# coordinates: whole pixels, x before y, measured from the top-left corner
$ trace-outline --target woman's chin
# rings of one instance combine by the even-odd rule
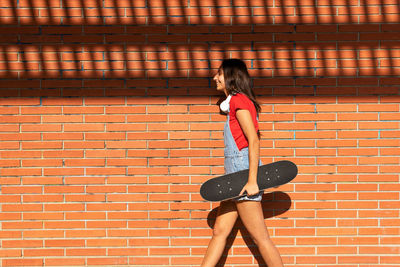
[[[224,92],[224,90],[221,86],[217,86],[217,91]]]

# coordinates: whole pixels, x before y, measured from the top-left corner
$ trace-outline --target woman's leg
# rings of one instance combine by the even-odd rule
[[[221,257],[226,245],[226,241],[238,217],[235,203],[232,201],[221,202],[218,213],[213,230],[213,234],[209,244],[201,266],[204,267],[214,267],[218,262]]]
[[[252,238],[257,246],[264,260],[269,267],[283,267],[283,263],[278,250],[272,242],[269,236],[267,228],[265,224],[261,204],[260,202],[252,201],[242,201],[236,203],[238,213],[244,225],[250,234]]]

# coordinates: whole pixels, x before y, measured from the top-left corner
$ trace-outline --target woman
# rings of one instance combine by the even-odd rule
[[[245,63],[238,59],[228,59],[223,61],[217,73],[214,77],[217,86],[217,90],[223,92],[227,97],[225,101],[221,103],[220,107],[222,111],[228,114],[226,123],[224,129],[224,139],[225,147],[224,151],[225,159],[225,172],[230,173],[245,169],[249,169],[249,174],[248,181],[241,191],[240,195],[246,192],[246,196],[242,196],[232,200],[221,202],[215,223],[212,237],[202,263],[201,267],[215,266],[218,262],[224,250],[227,239],[236,221],[239,216],[258,248],[264,260],[269,267],[282,267],[283,265],[280,255],[278,251],[270,239],[267,229],[265,225],[261,202],[263,191],[260,192],[257,183],[257,177],[258,165],[260,164],[259,153],[260,142],[257,117],[260,107],[253,92],[250,78]]]

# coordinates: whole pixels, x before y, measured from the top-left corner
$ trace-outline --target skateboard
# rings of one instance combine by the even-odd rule
[[[210,201],[220,201],[227,200],[239,197],[239,195],[245,184],[247,183],[249,170],[248,169],[232,173],[213,178],[203,183],[200,189],[200,193],[203,199]],[[276,187],[287,183],[295,178],[298,172],[297,166],[291,161],[284,160],[260,166],[258,167],[257,182],[260,190],[269,189],[267,188]]]

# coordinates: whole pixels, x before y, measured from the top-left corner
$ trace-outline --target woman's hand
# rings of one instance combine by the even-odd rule
[[[248,196],[252,196],[258,194],[259,192],[260,191],[258,186],[257,183],[247,183],[243,188],[240,193],[239,195],[243,195],[246,192]]]

